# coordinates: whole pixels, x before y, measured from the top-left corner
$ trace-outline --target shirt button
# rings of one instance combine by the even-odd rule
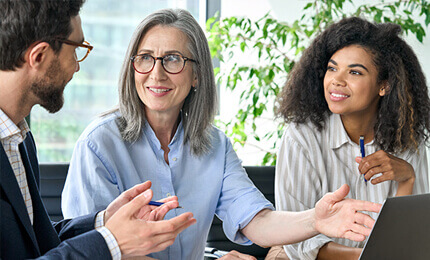
[[[175,157],[171,159],[174,161],[176,161],[178,159]]]
[[[167,193],[166,196],[169,197],[172,195],[169,193]]]

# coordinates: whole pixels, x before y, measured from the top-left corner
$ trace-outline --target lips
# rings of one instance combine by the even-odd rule
[[[156,86],[149,86],[147,87],[146,87],[149,91],[151,93],[155,96],[160,97],[165,95],[173,89],[171,89],[166,87]]]
[[[170,91],[170,89],[158,88],[151,88],[149,87],[148,89],[153,92],[158,93],[162,93]]]
[[[331,95],[337,98],[348,97],[348,95],[339,94],[333,93],[331,93]]]
[[[330,94],[330,100],[335,101],[341,101],[346,99],[350,97],[350,96],[346,94],[341,92],[339,92],[335,91],[337,92],[332,91],[334,92],[329,92]]]

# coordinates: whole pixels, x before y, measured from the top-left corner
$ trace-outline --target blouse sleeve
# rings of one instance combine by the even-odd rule
[[[216,214],[223,222],[223,231],[230,240],[240,244],[249,245],[253,243],[240,232],[253,218],[257,213],[266,208],[274,210],[274,207],[254,185],[247,175],[229,140],[227,138],[225,145],[226,155],[224,165],[224,173],[221,192],[216,210]]]
[[[275,182],[275,201],[277,210],[290,211],[303,211],[313,208],[318,200],[323,196],[321,188],[320,178],[312,160],[312,152],[302,146],[285,132],[281,144],[278,154],[277,160]],[[325,235],[320,234],[312,238],[296,244],[289,245],[285,245],[284,249],[290,259],[316,259],[319,249],[324,245],[333,240]]]
[[[428,193],[429,191],[429,180],[428,161],[427,148],[425,145],[421,145],[419,149],[418,153],[413,153],[411,157],[407,160],[412,166],[414,169],[416,179],[415,182],[413,190],[413,194],[419,194]]]
[[[65,218],[71,218],[103,210],[120,194],[118,187],[116,178],[114,173],[108,171],[108,162],[98,150],[96,146],[87,138],[83,138],[78,141],[74,150],[70,164],[68,173],[62,195],[62,211]]]

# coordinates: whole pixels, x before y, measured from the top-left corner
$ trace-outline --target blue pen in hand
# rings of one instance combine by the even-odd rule
[[[164,204],[164,202],[161,202],[151,201],[147,204],[149,205],[156,206],[160,206]],[[176,207],[179,208],[183,208],[180,206]]]
[[[364,158],[365,156],[364,138],[364,136],[360,136],[359,143],[360,143],[361,157]],[[367,182],[367,180],[366,180],[364,175],[363,174],[364,181]]]

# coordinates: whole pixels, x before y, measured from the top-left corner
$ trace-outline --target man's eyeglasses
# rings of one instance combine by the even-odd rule
[[[77,62],[82,62],[88,55],[93,48],[93,46],[91,46],[89,42],[85,41],[82,43],[80,43],[65,39],[56,38],[55,40],[60,41],[60,42],[74,46],[78,46],[77,47],[75,50],[75,57]]]
[[[135,71],[142,74],[146,74],[152,71],[155,66],[157,60],[160,60],[163,68],[167,73],[173,74],[177,74],[181,72],[184,68],[187,61],[196,62],[198,61],[176,54],[169,54],[162,57],[154,57],[148,54],[137,54],[139,55],[134,55],[131,59]]]

